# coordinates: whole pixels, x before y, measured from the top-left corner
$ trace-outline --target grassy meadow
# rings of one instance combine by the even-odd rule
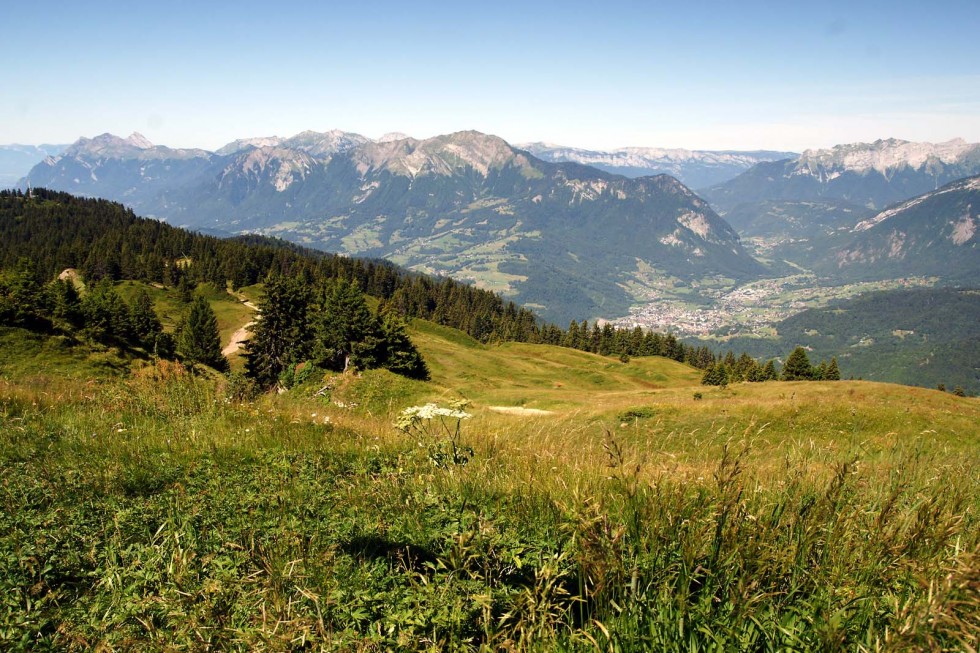
[[[385,371],[312,378],[287,393],[253,397],[241,378],[189,374],[176,363],[127,361],[112,351],[93,352],[8,329],[0,331],[0,648],[7,650],[355,650],[807,651],[977,650],[980,632],[980,401],[930,390],[865,382],[739,384],[723,388],[703,388],[694,369],[660,358],[620,360],[559,348],[518,344],[484,346],[453,330],[415,321],[410,332],[433,372],[431,382],[410,381]],[[466,419],[438,415],[401,432],[393,424],[406,406],[468,400]]]

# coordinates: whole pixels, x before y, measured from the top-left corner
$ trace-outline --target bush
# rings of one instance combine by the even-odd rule
[[[626,422],[631,420],[651,418],[657,414],[652,407],[641,407],[639,408],[631,408],[617,415],[617,419],[621,422]]]

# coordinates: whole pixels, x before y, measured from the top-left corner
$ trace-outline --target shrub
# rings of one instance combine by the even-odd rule
[[[617,417],[618,421],[623,422],[639,419],[644,419],[654,417],[656,414],[655,410],[651,407],[642,407],[638,408],[632,408],[618,414]]]

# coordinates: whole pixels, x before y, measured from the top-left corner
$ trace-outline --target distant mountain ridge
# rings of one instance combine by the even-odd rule
[[[806,201],[824,200],[840,201],[880,210],[891,204],[934,190],[950,182],[980,173],[980,144],[973,144],[957,139],[942,143],[917,143],[896,139],[889,139],[866,143],[846,144],[823,150],[808,150],[795,159],[761,163],[731,180],[704,190],[703,194],[722,215],[742,204],[781,200]]]
[[[668,175],[631,179],[573,163],[548,163],[495,137],[470,130],[421,140],[394,135],[375,141],[342,132],[304,133],[290,139],[242,139],[216,152],[155,147],[136,135],[123,139],[109,135],[80,140],[62,155],[42,161],[28,176],[30,184],[126,202],[139,212],[167,219],[170,223],[228,233],[258,232],[333,251],[385,258],[418,270],[456,276],[505,293],[555,321],[625,313],[643,282],[642,270],[657,269],[676,277],[693,280],[716,274],[737,279],[758,277],[765,269],[744,251],[734,230],[686,186]]]
[[[866,275],[872,268],[876,276],[889,269],[897,275],[941,276],[947,280],[975,284],[980,275],[980,175],[950,183],[937,190],[895,205],[855,225],[847,236],[847,241],[835,251],[834,262],[839,270]]]
[[[331,130],[323,133],[307,130],[289,138],[271,137],[266,137],[239,139],[220,148],[215,153],[221,155],[233,154],[247,148],[283,147],[300,150],[317,157],[327,157],[373,141],[369,138],[355,133],[338,130]]]
[[[672,148],[630,147],[608,150],[591,150],[539,142],[521,144],[517,146],[546,161],[553,162],[573,162],[592,166],[613,173],[633,177],[661,174],[670,174],[692,188],[701,188],[729,180],[760,162],[780,160],[796,157],[797,153],[761,150],[755,151],[703,151]]]

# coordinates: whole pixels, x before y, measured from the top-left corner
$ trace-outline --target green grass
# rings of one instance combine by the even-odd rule
[[[619,361],[550,347],[481,345],[454,331],[416,322],[412,333],[431,365],[433,382],[408,381],[384,371],[314,379],[291,392],[242,403],[229,399],[225,380],[189,376],[176,364],[137,364],[128,375],[85,384],[48,367],[27,374],[36,352],[55,346],[0,330],[0,579],[0,648],[7,650],[71,649],[170,650],[630,650],[971,650],[980,638],[980,433],[980,401],[917,388],[863,382],[739,384],[724,389],[700,387],[690,369],[662,359]],[[469,465],[434,466],[429,455],[444,441],[437,428],[405,434],[392,427],[393,417],[405,406],[462,394],[475,401],[461,424],[461,443],[474,449]],[[531,417],[491,412],[494,405],[549,407],[555,414]]]
[[[635,358],[624,364],[617,359],[560,347],[514,343],[486,346],[457,331],[418,320],[412,324],[412,337],[431,369],[434,384],[482,405],[524,406],[529,408],[573,410],[586,406],[595,406],[597,392],[602,393],[602,402],[618,402],[622,397],[646,390],[698,384],[701,373],[690,367],[661,357]]]

